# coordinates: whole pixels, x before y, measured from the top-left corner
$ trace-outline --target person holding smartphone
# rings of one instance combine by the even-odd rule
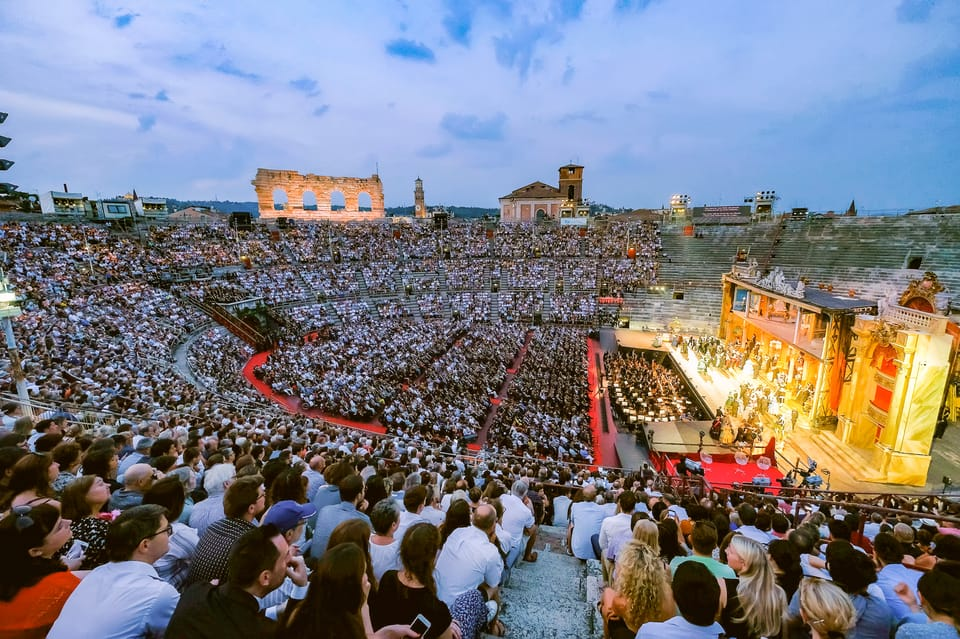
[[[401,570],[390,570],[384,573],[378,591],[371,595],[370,610],[372,626],[376,629],[394,623],[411,623],[411,629],[419,633],[423,639],[461,639],[462,634],[458,622],[453,619],[447,605],[437,597],[437,589],[433,574],[437,555],[440,549],[440,533],[432,524],[423,522],[412,525],[404,535],[400,548]]]

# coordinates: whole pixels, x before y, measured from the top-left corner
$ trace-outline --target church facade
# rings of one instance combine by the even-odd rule
[[[500,221],[505,223],[568,219],[573,220],[585,220],[589,215],[589,205],[585,203],[582,194],[583,166],[569,164],[559,168],[559,185],[556,187],[537,181],[517,189],[499,199],[500,211]]]

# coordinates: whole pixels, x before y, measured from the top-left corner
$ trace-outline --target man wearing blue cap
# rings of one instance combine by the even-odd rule
[[[287,599],[303,599],[307,594],[308,574],[304,559],[296,542],[302,537],[307,519],[317,513],[315,507],[311,503],[300,504],[292,500],[285,500],[274,503],[261,519],[261,526],[273,525],[278,529],[291,549],[291,555],[285,580],[279,587],[258,599],[261,609],[265,610],[266,617],[276,619]]]

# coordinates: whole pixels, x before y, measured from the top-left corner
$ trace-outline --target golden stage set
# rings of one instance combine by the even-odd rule
[[[938,296],[943,290],[935,274],[927,272],[896,299],[873,301],[857,299],[851,290],[847,296],[829,290],[788,283],[778,268],[761,278],[755,263],[736,263],[730,273],[724,275],[720,336],[730,346],[736,345],[746,358],[763,365],[760,382],[785,385],[792,398],[790,403],[813,429],[835,430],[839,441],[855,450],[865,466],[847,469],[860,481],[920,486],[926,484],[933,435],[944,410],[950,410],[956,400],[956,384],[949,382],[960,378],[957,353],[960,342],[960,329],[943,315]]]

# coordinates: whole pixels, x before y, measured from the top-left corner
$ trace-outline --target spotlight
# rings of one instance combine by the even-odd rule
[[[4,159],[0,159],[0,170],[7,170],[14,165],[14,161]]]
[[[4,112],[0,112],[0,124],[2,124],[7,119],[8,113]]]
[[[0,136],[0,148],[6,147],[12,139],[8,137],[4,136]]]

